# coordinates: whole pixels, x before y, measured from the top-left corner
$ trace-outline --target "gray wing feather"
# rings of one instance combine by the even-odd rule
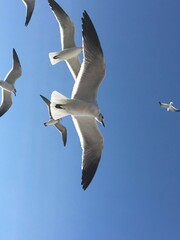
[[[75,127],[79,136],[80,141],[82,149],[82,181],[81,183],[84,190],[86,189],[92,180],[94,176],[98,166],[100,160],[104,142],[102,134],[100,132],[95,119],[91,117],[72,117]]]

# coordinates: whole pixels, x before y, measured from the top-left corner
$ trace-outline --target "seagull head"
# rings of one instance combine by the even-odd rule
[[[96,118],[98,122],[100,122],[103,126],[104,127],[105,127],[104,120],[104,118],[102,114],[100,113],[97,118]]]
[[[174,103],[171,101],[170,104],[171,105]]]

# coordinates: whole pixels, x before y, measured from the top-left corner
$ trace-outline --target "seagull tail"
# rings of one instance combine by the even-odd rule
[[[68,98],[63,95],[60,93],[56,91],[53,91],[51,95],[51,101],[50,108],[53,119],[56,120],[64,117],[68,115],[70,114],[63,108],[63,105],[66,105],[68,101]],[[56,105],[60,105],[61,107],[62,108],[57,108]]]
[[[49,53],[49,57],[52,65],[53,65],[61,61],[71,59],[74,57],[78,56],[81,52],[82,50],[81,46],[80,48],[78,47],[71,47],[73,48],[69,48],[62,50],[64,51],[58,52],[53,52]]]
[[[59,52],[50,52],[49,54],[49,58],[52,65],[54,65],[61,61],[65,60],[64,59],[58,58],[57,55],[59,55]]]

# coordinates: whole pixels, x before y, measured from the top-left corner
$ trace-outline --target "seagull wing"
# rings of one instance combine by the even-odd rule
[[[173,106],[171,106],[171,110],[174,112],[180,112],[180,109],[178,109]]]
[[[26,18],[25,25],[26,27],[29,23],[30,19],[31,19],[35,4],[35,0],[22,0],[23,2],[26,6]]]
[[[86,117],[82,116],[84,117],[72,117],[77,133],[78,133],[82,149],[82,181],[81,183],[84,190],[86,189],[92,180],[94,176],[98,166],[100,160],[103,147],[104,143],[103,137],[100,132],[99,130],[95,119],[91,117]]]
[[[74,38],[75,30],[74,25],[65,11],[53,0],[48,0],[50,6],[58,22],[60,30],[60,34],[61,40],[62,50],[69,48],[76,47],[75,44]],[[78,56],[66,61],[66,62],[70,71],[75,81],[77,77],[80,69],[80,67],[81,65],[79,56]]]
[[[2,92],[2,102],[0,108],[0,117],[7,112],[9,108],[10,108],[12,104],[12,100],[11,93],[3,89]]]
[[[48,109],[49,116],[52,120],[52,117],[50,109],[50,104],[51,102],[45,97],[41,95],[40,95],[42,99],[43,99],[46,104]]]
[[[159,102],[160,106],[167,109],[169,106],[169,104]]]
[[[82,24],[83,46],[83,53],[84,57],[83,62],[81,66],[79,74],[74,86],[72,94],[72,98],[77,99],[79,99],[89,101],[95,101],[98,88],[105,75],[105,66],[102,48],[97,34],[92,22],[88,15],[86,11],[84,11],[82,20]]]
[[[48,0],[50,6],[58,22],[60,30],[61,39],[62,49],[71,48],[71,47],[75,47],[74,36],[74,31],[75,33],[74,26],[74,25],[67,14],[66,13],[54,0]]]
[[[70,59],[66,60],[67,65],[75,81],[76,81],[78,75],[80,70],[81,65],[79,56],[75,56],[77,57],[74,57]]]
[[[14,85],[15,81],[22,75],[22,72],[20,62],[17,54],[14,48],[13,51],[13,64],[11,69],[6,76],[4,81],[5,81],[13,85]]]
[[[67,140],[67,131],[66,127],[63,126],[60,122],[59,120],[59,123],[56,123],[55,126],[60,133],[62,134],[62,139],[65,147]]]

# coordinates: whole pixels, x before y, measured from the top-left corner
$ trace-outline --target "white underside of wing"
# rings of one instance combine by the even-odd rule
[[[98,128],[96,121],[93,117],[72,117],[73,121],[79,137],[82,149],[82,185],[85,190],[90,183],[93,178],[99,163],[104,143],[103,137]]]

